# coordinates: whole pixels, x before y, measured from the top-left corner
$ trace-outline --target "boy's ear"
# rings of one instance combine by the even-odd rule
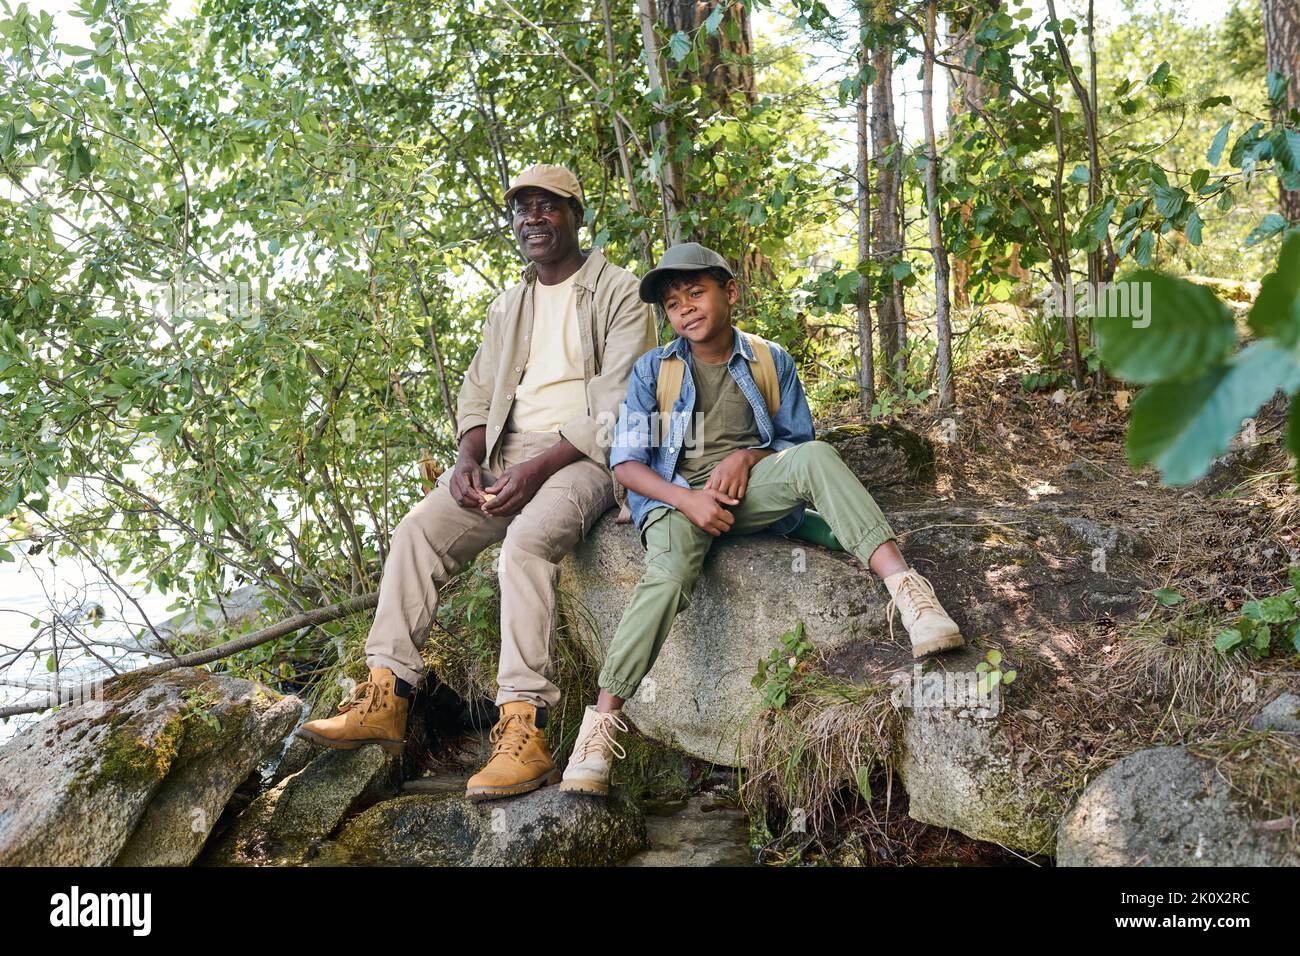
[[[727,298],[730,305],[736,304],[739,299],[739,289],[737,280],[733,278],[728,281],[726,288]]]

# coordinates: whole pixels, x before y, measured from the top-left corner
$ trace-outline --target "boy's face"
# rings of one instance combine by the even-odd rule
[[[662,305],[676,334],[693,343],[713,341],[731,327],[731,311],[739,296],[737,282],[733,279],[722,285],[705,272],[684,281],[678,281],[666,289],[663,295]]]

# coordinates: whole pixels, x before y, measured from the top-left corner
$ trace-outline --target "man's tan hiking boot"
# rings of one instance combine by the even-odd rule
[[[616,739],[617,731],[627,732],[628,728],[621,718],[621,710],[606,713],[598,712],[594,706],[588,706],[585,711],[582,724],[560,786],[561,791],[608,796],[613,756],[622,759],[627,753]]]
[[[371,668],[368,680],[356,686],[351,696],[339,707],[340,713],[333,717],[309,721],[299,728],[296,735],[311,742],[334,749],[353,750],[368,744],[377,744],[390,754],[400,755],[404,749],[409,700],[396,693],[396,676],[389,668]]]
[[[514,701],[501,704],[499,720],[489,733],[494,749],[485,767],[467,781],[466,795],[470,800],[479,801],[527,793],[544,785],[558,782],[560,773],[549,752],[544,732],[536,723],[537,708],[525,701]]]
[[[932,586],[927,579],[911,568],[887,577],[883,580],[892,597],[886,612],[889,619],[891,640],[893,635],[893,612],[896,607],[910,637],[913,657],[918,658],[961,646],[963,641],[958,627],[939,603]]]

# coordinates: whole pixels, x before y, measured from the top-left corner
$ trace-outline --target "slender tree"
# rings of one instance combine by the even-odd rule
[[[867,42],[871,24],[869,11],[866,0],[861,0],[859,7],[858,79],[859,83],[856,112],[857,122],[857,162],[856,171],[858,202],[857,236],[859,263],[870,263],[871,253],[871,210],[869,172],[869,85],[866,79],[869,68],[869,54]],[[857,300],[859,352],[859,400],[863,411],[868,410],[874,401],[874,360],[871,321],[871,279],[868,271],[864,269],[859,274]]]
[[[1264,26],[1266,57],[1269,71],[1281,74],[1287,82],[1285,103],[1280,115],[1275,118],[1283,123],[1286,113],[1300,108],[1300,0],[1261,0]],[[1300,191],[1287,190],[1279,186],[1280,213],[1290,222],[1300,221]]]
[[[895,118],[892,60],[894,51],[887,6],[877,3],[871,59],[874,73],[871,95],[871,138],[875,169],[875,213],[872,224],[872,244],[876,258],[887,266],[876,289],[876,318],[885,373],[892,381],[901,382],[905,370],[906,324],[901,284],[894,280],[888,268],[903,257],[900,168],[902,155]]]
[[[941,409],[953,403],[953,393],[951,358],[951,326],[949,288],[949,267],[943,239],[939,191],[938,153],[934,119],[934,79],[937,0],[929,0],[925,9],[923,79],[922,99],[926,146],[926,165],[925,178],[931,248],[934,264],[937,352],[938,405]]]

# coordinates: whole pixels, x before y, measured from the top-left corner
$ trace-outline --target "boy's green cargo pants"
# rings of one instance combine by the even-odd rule
[[[747,490],[740,504],[731,508],[735,521],[727,536],[758,532],[780,520],[800,504],[808,504],[821,513],[842,545],[867,567],[871,554],[895,535],[875,501],[841,459],[832,445],[814,440],[763,458],[751,469]],[[655,661],[678,613],[687,607],[704,559],[715,539],[675,509],[664,507],[651,511],[642,525],[642,540],[646,548],[646,569],[623,615],[599,677],[600,688],[623,699],[632,697]]]

